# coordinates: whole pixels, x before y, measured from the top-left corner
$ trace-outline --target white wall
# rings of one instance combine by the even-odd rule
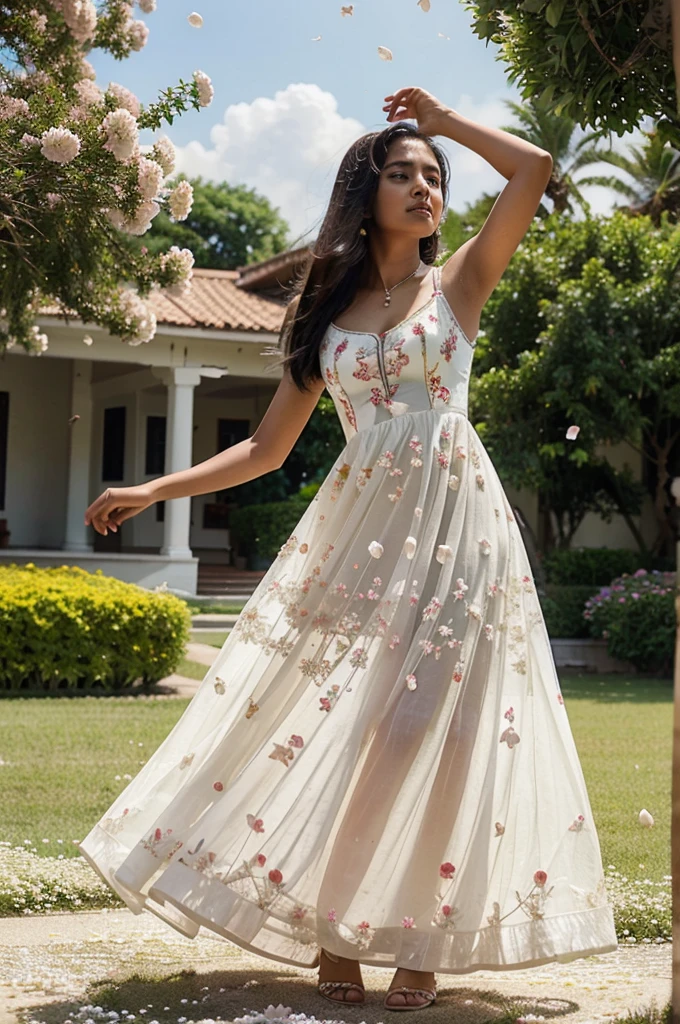
[[[12,547],[25,545],[50,548],[60,547],[65,537],[69,442],[72,359],[56,360],[41,356],[28,357],[14,354],[9,351],[0,361],[0,390],[9,392],[9,411],[6,506],[2,513],[11,532],[8,543]]]

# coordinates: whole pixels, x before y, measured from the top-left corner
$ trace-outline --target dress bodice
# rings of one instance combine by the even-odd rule
[[[330,323],[320,347],[320,363],[327,389],[333,400],[347,440],[355,433],[383,421],[406,413],[434,409],[457,411],[467,414],[469,377],[475,344],[467,338],[441,289],[441,268],[435,267],[432,272],[433,290],[427,302],[402,322],[382,334],[342,329]]]

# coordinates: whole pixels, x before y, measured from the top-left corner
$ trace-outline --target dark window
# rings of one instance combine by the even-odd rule
[[[126,406],[109,408],[104,410],[104,420],[102,462],[102,481],[122,481],[124,476],[125,435],[126,421]]]
[[[6,501],[6,474],[8,442],[8,426],[9,392],[0,392],[0,509],[4,509]]]
[[[250,421],[247,419],[218,419],[217,424],[217,451],[218,453],[245,439],[249,436]],[[229,491],[216,492],[216,503],[222,503],[228,501]]]
[[[145,471],[146,475],[159,475],[164,473],[166,441],[166,430],[167,420],[165,416],[147,416],[146,423],[146,440]]]

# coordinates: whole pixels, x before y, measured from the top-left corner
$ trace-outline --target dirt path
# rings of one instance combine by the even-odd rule
[[[296,1013],[355,1024],[376,1024],[393,1019],[381,1004],[381,995],[387,989],[393,972],[371,967],[362,968],[368,996],[364,1007],[336,1009],[315,992],[316,971],[298,969],[257,957],[203,930],[195,940],[186,939],[149,913],[137,916],[125,909],[119,910],[0,919],[0,1024],[16,1024],[27,1021],[63,1024],[69,1013],[88,1003],[136,1015],[136,1023],[175,1024],[180,1016],[195,1022],[210,1018],[224,1021],[282,1003]],[[422,1020],[432,1024],[474,1024],[501,1016],[512,998],[524,1014],[544,1015],[547,1022],[557,1016],[566,1024],[589,1024],[655,1004],[660,1008],[671,998],[671,943],[660,945],[625,946],[613,953],[581,959],[567,965],[553,964],[528,970],[504,972],[483,971],[464,976],[438,975],[438,1000]]]

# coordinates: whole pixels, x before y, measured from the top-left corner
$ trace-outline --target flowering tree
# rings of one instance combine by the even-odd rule
[[[174,169],[175,153],[171,139],[161,135],[144,154],[139,145],[140,129],[157,130],[189,107],[207,107],[214,96],[210,78],[201,71],[162,92],[159,101],[144,108],[132,92],[115,82],[102,89],[85,54],[97,46],[121,60],[145,45],[149,31],[126,0],[103,0],[98,8],[89,0],[0,0],[0,350],[19,344],[35,355],[46,351],[48,340],[35,323],[36,314],[48,302],[56,302],[64,312],[104,327],[131,345],[149,341],[156,331],[155,318],[144,298],[154,286],[179,295],[189,288],[194,259],[190,250],[172,246],[167,252],[151,255],[129,237],[144,234],[163,205],[175,220],[185,220],[191,209],[193,193],[190,182],[182,181],[172,190],[163,185]],[[153,12],[157,0],[138,0],[141,11]]]

